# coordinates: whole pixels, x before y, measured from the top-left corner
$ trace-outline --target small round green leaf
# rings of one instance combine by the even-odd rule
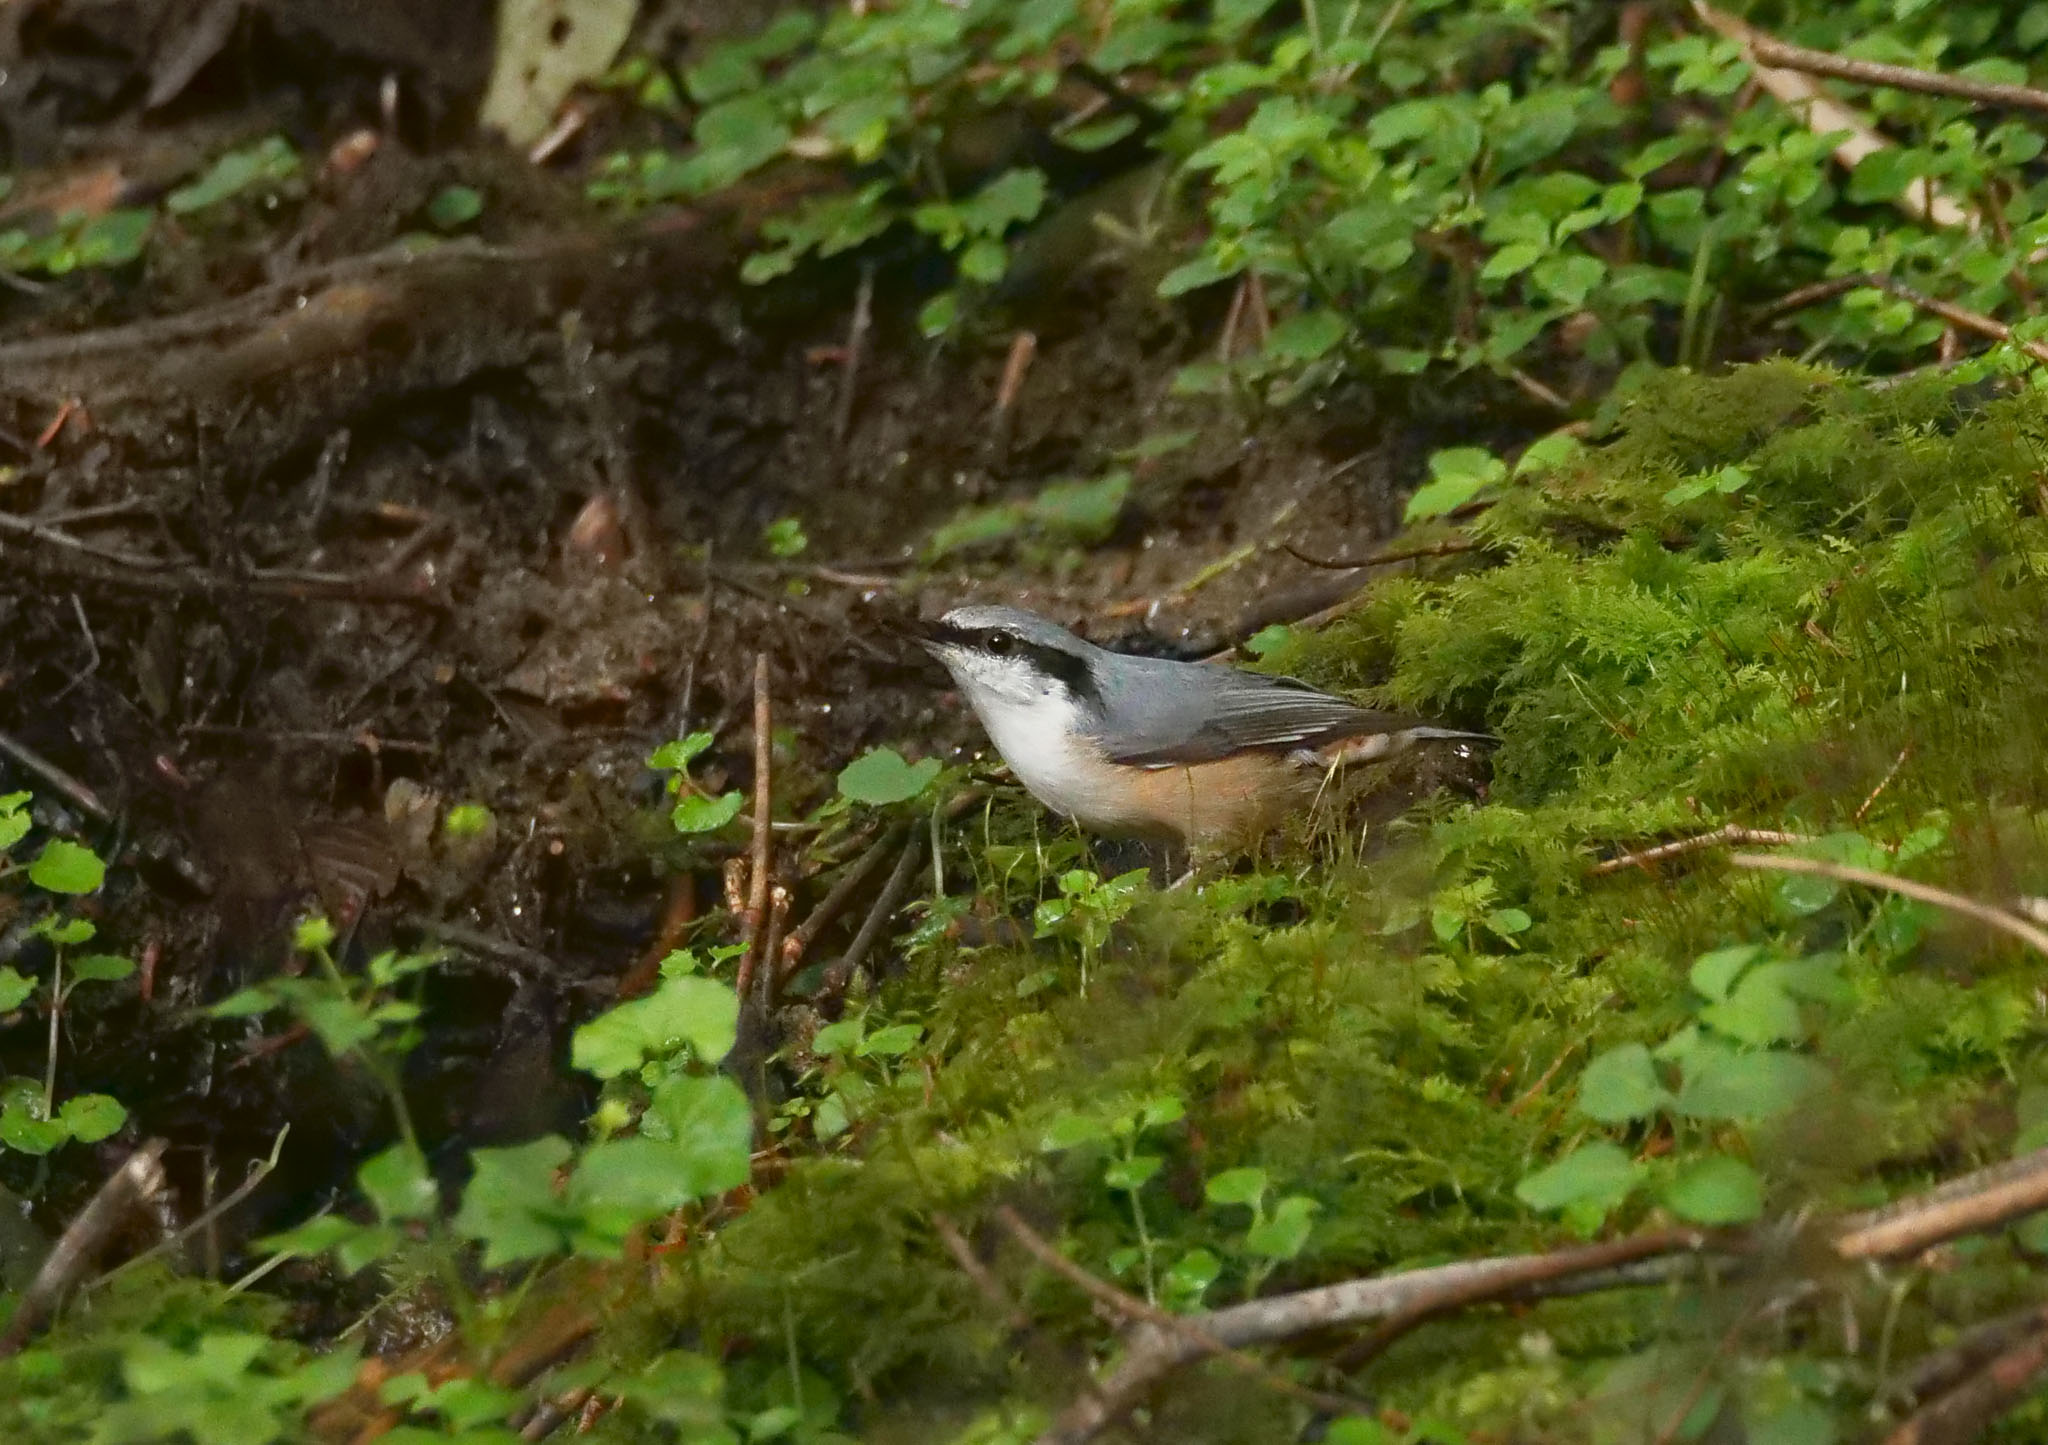
[[[91,849],[62,839],[52,839],[28,870],[31,883],[47,891],[71,895],[89,894],[98,889],[104,881],[105,865]]]
[[[34,991],[35,983],[33,979],[25,976],[10,966],[0,967],[0,1013],[10,1012],[22,1005]]]
[[[1241,1167],[1222,1172],[1210,1178],[1205,1185],[1205,1196],[1209,1203],[1221,1205],[1243,1205],[1256,1208],[1267,1190],[1268,1180],[1266,1172],[1259,1167]]]
[[[1762,1182],[1748,1163],[1725,1155],[1715,1155],[1687,1163],[1664,1193],[1665,1202],[1680,1216],[1692,1222],[1710,1225],[1731,1225],[1753,1221],[1762,1213]]]
[[[1669,1102],[1671,1097],[1660,1081],[1646,1047],[1634,1042],[1606,1051],[1591,1060],[1580,1080],[1579,1110],[1587,1116],[1605,1123],[1622,1123],[1649,1116]]]
[[[83,1143],[93,1143],[112,1135],[126,1122],[127,1111],[116,1099],[104,1094],[91,1093],[79,1095],[67,1100],[59,1109],[58,1122],[71,1137]]]
[[[453,185],[443,189],[432,198],[427,207],[427,218],[436,228],[446,231],[455,230],[476,219],[485,207],[483,197],[475,188],[462,185]]]
[[[1592,1204],[1604,1211],[1622,1202],[1635,1187],[1641,1174],[1640,1168],[1621,1147],[1601,1139],[1588,1144],[1552,1164],[1523,1178],[1516,1187],[1516,1196],[1531,1208],[1548,1211],[1580,1204]]]
[[[671,814],[672,825],[679,834],[696,834],[716,831],[730,822],[739,813],[744,801],[740,792],[733,791],[714,798],[694,793],[680,800]]]
[[[942,765],[935,759],[926,759],[912,765],[893,749],[877,747],[849,764],[838,774],[837,785],[840,795],[854,802],[878,806],[908,801],[922,793],[939,774]]]

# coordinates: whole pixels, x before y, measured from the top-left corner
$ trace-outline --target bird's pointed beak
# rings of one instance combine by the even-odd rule
[[[966,640],[960,630],[942,621],[913,617],[884,624],[892,633],[915,643],[929,652],[937,653],[947,643],[960,644]]]

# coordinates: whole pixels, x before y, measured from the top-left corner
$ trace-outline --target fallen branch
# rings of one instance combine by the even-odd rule
[[[761,951],[770,897],[770,872],[772,837],[772,704],[769,688],[769,662],[765,652],[756,656],[754,675],[754,803],[749,861],[748,891],[744,913],[744,946],[735,989],[742,1001],[748,997]]]
[[[1357,570],[1421,558],[1451,555],[1478,550],[1482,544],[1475,539],[1459,537],[1433,544],[1386,552],[1363,558],[1321,558],[1308,554],[1285,542],[1280,543],[1281,549],[1297,560],[1315,568],[1339,571]]]
[[[1009,1205],[997,1208],[996,1217],[1025,1250],[1044,1265],[1126,1320],[1141,1322],[1175,1337],[1202,1355],[1211,1356],[1278,1392],[1320,1411],[1342,1414],[1367,1413],[1363,1402],[1310,1390],[1278,1374],[1266,1365],[1223,1342],[1191,1318],[1174,1315],[1121,1290],[1068,1259],[1027,1224]],[[1104,1404],[1103,1396],[1091,1395],[1082,1403],[1091,1408]]]
[[[1762,830],[1731,823],[1708,833],[1655,846],[1602,861],[1588,870],[1589,876],[1603,876],[1631,867],[1642,867],[1674,857],[1715,846],[1734,844],[1757,846],[1788,846],[1813,841],[1806,835],[1774,830]]]
[[[1763,65],[1878,87],[1963,99],[1984,105],[2048,111],[2048,92],[2027,86],[1982,81],[1971,78],[1852,58],[1796,45],[1753,31],[1746,47],[1755,60]]]
[[[955,1222],[942,1211],[931,1216],[932,1228],[961,1271],[1003,1319],[1009,1330],[1018,1331],[1029,1329],[1033,1322],[1031,1316],[1012,1298],[992,1272],[979,1258]]]
[[[1763,60],[1755,47],[1773,39],[1744,21],[1699,0],[1693,0],[1694,11],[1708,28],[1741,44],[1750,59],[1757,84],[1782,104],[1798,113],[1811,131],[1819,135],[1847,133],[1834,147],[1833,157],[1844,170],[1853,170],[1865,157],[1894,146],[1858,112],[1840,102],[1808,75],[1789,67],[1774,67]],[[1911,182],[1894,203],[1909,215],[1942,227],[1976,228],[1977,215],[1925,178]]]
[[[1818,859],[1735,853],[1728,860],[1734,867],[1806,874],[1883,889],[1968,916],[2014,937],[2048,957],[2048,934],[2011,912],[1954,892],[1896,876]]]
[[[1473,1305],[1518,1297],[1525,1292],[1564,1293],[1655,1283],[1667,1279],[1672,1256],[1715,1256],[1739,1260],[1779,1256],[1788,1241],[1782,1225],[1731,1233],[1677,1230],[1550,1252],[1467,1261],[1360,1279],[1258,1300],[1178,1321],[1233,1349],[1272,1343],[1321,1329],[1400,1320],[1406,1328]],[[1818,1229],[1834,1256],[1845,1261],[1909,1258],[1948,1240],[1993,1229],[2048,1207],[2048,1147],[2003,1164],[1980,1170],[1881,1209],[1844,1216]],[[1146,1323],[1130,1332],[1123,1361],[1095,1393],[1072,1404],[1035,1445],[1081,1445],[1147,1397],[1163,1377],[1210,1352],[1184,1335]],[[1381,1349],[1399,1332],[1388,1326],[1371,1337]],[[1929,1437],[1896,1445],[1944,1445],[1950,1437]]]
[[[16,1355],[74,1285],[78,1284],[117,1231],[143,1202],[166,1185],[161,1159],[168,1142],[154,1138],[139,1148],[108,1178],[51,1249],[0,1336],[0,1359]]]
[[[854,974],[862,964],[909,891],[921,857],[923,839],[913,831],[904,844],[895,867],[846,952],[827,968],[814,998],[823,1005],[834,1005],[841,999]]]
[[[842,913],[856,892],[893,849],[901,845],[907,830],[895,829],[874,841],[845,871],[820,902],[784,940],[777,963],[781,983],[786,983],[801,967],[805,953],[816,937]]]

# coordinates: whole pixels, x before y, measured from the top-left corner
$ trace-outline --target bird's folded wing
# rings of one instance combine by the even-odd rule
[[[1314,748],[1339,739],[1380,732],[1398,732],[1415,725],[1415,720],[1362,708],[1290,679],[1251,674],[1224,674],[1230,681],[1210,691],[1197,706],[1170,709],[1146,719],[1144,727],[1128,731],[1105,750],[1109,762],[1148,767],[1182,766],[1217,760],[1250,751]]]

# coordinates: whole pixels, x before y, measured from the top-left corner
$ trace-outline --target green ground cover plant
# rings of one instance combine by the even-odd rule
[[[787,1050],[793,1092],[760,1122],[723,1069],[739,1041],[730,945],[676,953],[652,993],[586,1025],[574,1049],[599,1098],[582,1134],[478,1153],[445,1197],[411,1134],[402,1077],[427,957],[388,953],[345,971],[318,925],[298,937],[303,969],[217,1006],[222,1030],[297,1021],[387,1097],[398,1142],[360,1167],[355,1194],[268,1247],[447,1304],[475,1368],[380,1382],[393,1440],[509,1441],[536,1396],[588,1388],[610,1401],[591,1438],[620,1441],[1031,1440],[1118,1350],[1086,1295],[1015,1248],[996,1211],[1023,1210],[1074,1263],[1158,1308],[1185,1314],[1327,1281],[1682,1224],[1719,1229],[1875,1204],[2048,1139],[2040,957],[1927,903],[1826,878],[1743,870],[1716,847],[1604,872],[1602,861],[1731,825],[1802,838],[1784,851],[2012,904],[2048,894],[2043,454],[2048,405],[2016,350],[1874,388],[1860,376],[1930,361],[1946,326],[1899,293],[1853,286],[1754,326],[1747,309],[1809,283],[1879,273],[2036,334],[2033,257],[2046,241],[2036,126],[1950,98],[1844,88],[1893,141],[1845,173],[1799,114],[1751,91],[1739,46],[1669,5],[1632,41],[1607,4],[908,0],[794,16],[693,66],[680,96],[627,67],[648,107],[690,125],[689,143],[615,156],[591,180],[593,201],[623,209],[718,193],[788,159],[839,165],[844,185],[779,212],[746,274],[754,282],[908,237],[951,257],[953,281],[924,306],[928,331],[971,326],[1008,300],[1015,236],[1059,201],[1070,162],[1142,140],[1170,169],[1153,212],[1103,240],[1164,301],[1255,282],[1273,323],[1255,349],[1183,377],[1247,401],[1282,399],[1336,377],[1491,371],[1561,395],[1589,424],[1509,457],[1466,446],[1438,453],[1408,518],[1437,527],[1464,508],[1478,551],[1378,585],[1330,628],[1262,634],[1260,663],[1400,707],[1482,722],[1503,739],[1484,798],[1437,797],[1370,831],[1344,827],[1165,894],[1005,795],[952,815],[960,775],[881,749],[851,764],[806,823],[825,848],[865,821],[939,840],[885,979]],[[2038,1300],[2039,1218],[1902,1266],[1671,1283],[1431,1322],[1355,1368],[1320,1348],[1270,1361],[1294,1384],[1375,1403],[1326,1425],[1329,1441],[1851,1440],[1895,1417],[1899,1371],[1976,1323]],[[0,1434],[18,1440],[293,1440],[358,1377],[355,1337],[292,1340],[262,1279],[195,1281],[158,1257],[93,1288],[0,1369]],[[0,1099],[0,1145],[27,1154],[89,1144],[121,1125],[121,1102],[59,1089],[62,1005],[76,987],[123,988],[126,969],[67,903],[100,888],[102,860],[0,799],[0,903],[37,941],[0,975],[0,1012],[49,1030],[47,1069]],[[2023,81],[2048,38],[2048,5],[1759,5],[1750,18],[1803,44],[1988,79]],[[168,222],[193,228],[299,186],[295,154],[269,144],[234,153],[152,208],[0,236],[0,266],[40,276],[137,261]],[[1299,1398],[1215,1363],[1188,1369],[1133,1427],[1157,1440],[1294,1440],[1313,1420]],[[1092,543],[1124,495],[1116,472],[964,518],[932,554],[1008,537]],[[582,1285],[608,1312],[593,1351],[536,1383],[494,1384],[488,1368],[537,1310]],[[664,844],[694,851],[737,835],[744,796],[690,779],[713,739],[693,734],[654,755],[672,780]],[[1021,106],[1046,114],[1054,153],[962,166],[950,144],[973,121]],[[1084,120],[1050,105],[1079,56],[1111,103]],[[1941,226],[1898,204],[1931,181],[1978,221]],[[450,188],[426,218],[451,231],[478,219],[481,193]],[[942,1218],[980,1255],[1005,1307],[944,1246]],[[2005,1439],[2040,1435],[2038,1400],[2004,1420]],[[803,528],[775,523],[764,550],[796,556]],[[1779,348],[1804,359],[1688,375]]]

